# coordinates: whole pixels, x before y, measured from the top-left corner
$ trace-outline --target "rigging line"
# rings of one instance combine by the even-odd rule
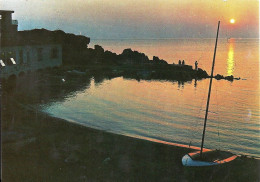
[[[203,111],[202,107],[206,97],[207,91],[205,88],[205,84],[203,87],[203,91],[204,90],[200,104],[200,109],[199,110],[198,117],[203,119],[203,117],[200,117],[201,113],[201,111]],[[196,129],[199,123],[199,120],[197,120],[196,125]]]
[[[200,107],[198,115],[199,119],[200,117],[200,116],[202,109],[201,109],[206,97],[206,91],[204,86],[203,89],[204,87],[203,91],[204,90],[202,98],[200,103]],[[199,121],[198,119],[196,123],[196,128],[197,128]],[[201,118],[203,118],[202,116]],[[197,130],[197,132],[198,132],[198,131]]]
[[[219,107],[218,96],[218,89],[219,88],[215,87],[216,95],[216,102],[217,116],[217,124],[218,138],[217,146],[220,151],[220,137],[219,130],[220,132],[219,128],[220,124],[219,126],[220,122],[219,112],[219,108],[218,105]]]

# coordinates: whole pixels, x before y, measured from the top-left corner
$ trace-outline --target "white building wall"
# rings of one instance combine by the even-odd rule
[[[20,73],[24,72],[25,73],[29,71],[35,71],[41,69],[56,67],[60,66],[62,63],[62,49],[61,45],[57,45],[53,44],[54,45],[46,45],[24,46],[1,47],[0,58],[4,61],[5,65],[4,67],[0,65],[1,69],[1,77],[3,78],[7,78],[12,75],[16,75],[17,77]],[[10,58],[14,58],[14,59],[16,63],[15,65],[7,63]],[[56,55],[52,52],[56,49]]]

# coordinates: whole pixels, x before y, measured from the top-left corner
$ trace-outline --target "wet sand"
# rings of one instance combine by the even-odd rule
[[[29,98],[24,98],[21,92],[3,97],[1,109],[2,115],[2,177],[3,181],[49,181],[113,181],[260,181],[259,171],[260,167],[260,161],[255,159],[240,157],[230,163],[212,167],[204,167],[200,168],[188,167],[183,167],[181,163],[182,156],[193,150],[184,148],[153,142],[114,134],[85,127],[56,118],[49,116],[34,109],[31,109],[20,103]],[[40,94],[36,97],[39,101],[47,96],[42,93],[42,86],[32,92]],[[52,91],[51,87],[47,90]],[[58,97],[56,92],[54,95]]]

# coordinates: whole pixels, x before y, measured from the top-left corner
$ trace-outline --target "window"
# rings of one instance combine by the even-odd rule
[[[14,51],[9,51],[6,56],[6,59],[14,58],[12,59],[16,60],[16,52]]]
[[[23,50],[20,50],[19,53],[19,60],[20,64],[23,64]]]
[[[11,66],[16,64],[16,55],[15,51],[8,51],[4,52],[1,52],[0,55],[0,60],[2,60],[5,65]]]
[[[58,49],[56,48],[52,48],[51,50],[50,57],[51,59],[55,59],[58,58]]]
[[[16,65],[16,60],[15,62],[14,58],[9,58],[7,59],[6,60],[6,64],[10,66],[15,65]]]
[[[43,53],[42,55],[43,49],[42,48],[38,48],[37,51],[38,61],[42,61],[43,59]]]

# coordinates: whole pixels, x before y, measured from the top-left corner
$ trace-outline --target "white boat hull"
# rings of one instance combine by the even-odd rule
[[[227,163],[233,161],[238,156],[234,155],[233,155],[227,158],[219,160],[218,159],[213,161],[205,161],[192,159],[192,157],[197,156],[200,154],[200,151],[196,152],[187,154],[182,158],[182,162],[183,166],[195,166],[193,167],[198,166],[196,167],[202,166],[200,167],[205,166],[211,166]],[[211,151],[206,151],[209,152],[213,152]],[[205,153],[207,152],[202,152]]]

